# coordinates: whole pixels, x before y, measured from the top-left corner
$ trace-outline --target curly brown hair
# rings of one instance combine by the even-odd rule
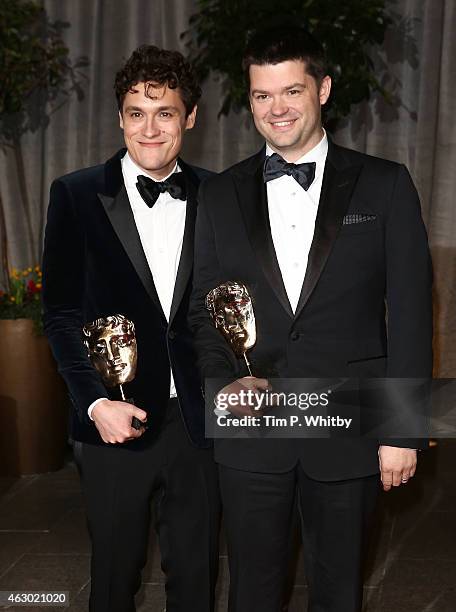
[[[162,49],[152,45],[142,45],[135,50],[122,68],[116,74],[114,86],[118,107],[122,113],[123,103],[126,94],[133,89],[135,85],[141,82],[162,86],[166,85],[171,89],[178,89],[186,110],[186,117],[190,114],[201,96],[201,90],[192,67],[179,52]],[[145,95],[149,98],[149,88],[145,86]]]

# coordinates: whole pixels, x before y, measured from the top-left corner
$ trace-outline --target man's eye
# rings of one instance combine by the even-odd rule
[[[138,112],[132,112],[130,115],[130,117],[134,118],[138,118],[142,117],[142,113]]]
[[[94,348],[94,352],[98,354],[101,354],[105,352],[106,348],[105,344],[96,344]]]
[[[300,90],[294,89],[293,90],[289,90],[288,93],[288,94],[294,96],[292,95],[296,95],[300,93]]]
[[[259,94],[256,96],[256,100],[262,101],[268,99],[268,94]]]
[[[160,112],[160,117],[165,118],[170,118],[172,116],[171,113],[165,111],[161,111],[163,112]]]

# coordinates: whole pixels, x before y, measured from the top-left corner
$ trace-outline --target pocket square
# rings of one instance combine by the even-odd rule
[[[357,224],[366,222],[373,221],[378,217],[372,214],[358,213],[351,213],[353,214],[348,214],[344,216],[343,221],[343,225]]]

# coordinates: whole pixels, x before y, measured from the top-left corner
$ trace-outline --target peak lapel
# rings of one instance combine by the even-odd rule
[[[335,146],[331,142],[324,173],[322,187],[314,234],[309,254],[306,272],[300,296],[294,317],[297,318],[309,299],[322,273],[335,241],[347,210],[354,187],[357,181],[361,166],[355,165],[341,168],[337,163],[338,157]]]
[[[276,255],[272,238],[268,210],[266,185],[263,180],[263,171],[264,151],[258,155],[251,173],[239,174],[235,178],[240,206],[250,241],[254,251],[266,277],[278,300],[289,316],[293,317],[292,311],[285,288]]]
[[[153,302],[165,321],[166,319],[162,309],[147,260],[143,250],[139,234],[137,229],[125,186],[123,184],[119,192],[114,196],[99,193],[98,196],[110,221],[112,226],[144,286],[146,290]]]

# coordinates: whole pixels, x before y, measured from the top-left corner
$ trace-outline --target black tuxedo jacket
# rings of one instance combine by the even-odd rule
[[[121,172],[121,160],[126,150],[121,150],[105,164],[81,170],[57,179],[51,187],[43,260],[43,296],[45,329],[60,372],[67,384],[72,403],[71,434],[74,439],[97,444],[103,444],[99,433],[87,414],[88,406],[98,398],[121,399],[117,389],[107,389],[89,361],[82,337],[82,325],[98,318],[119,313],[134,321],[137,339],[138,361],[136,378],[125,386],[126,395],[134,399],[136,405],[147,412],[149,427],[140,439],[127,443],[128,448],[141,448],[148,444],[157,433],[169,398],[171,364],[182,414],[188,434],[195,445],[208,446],[208,440],[204,438],[204,412],[200,381],[196,367],[192,338],[187,323],[187,315],[193,263],[194,226],[196,215],[196,194],[201,179],[209,175],[207,171],[190,166],[179,160],[187,185],[187,208],[182,252],[174,292],[169,323],[163,313],[135,223]]]
[[[204,377],[233,379],[247,374],[241,361],[237,360],[220,333],[214,328],[204,307],[205,293],[224,281],[236,280],[246,284],[252,294],[257,326],[257,343],[248,355],[260,374],[264,364],[271,365],[276,377],[431,377],[432,363],[431,262],[417,194],[405,166],[339,147],[330,141],[314,235],[297,310],[292,312],[278,265],[269,224],[266,187],[262,178],[265,150],[205,182],[200,189],[196,230],[194,287],[190,314],[201,371]],[[378,443],[415,448],[426,444],[423,440],[334,439],[216,440],[216,460],[232,467],[254,471],[286,471],[300,459],[310,476],[324,480],[336,480],[372,474],[378,471]]]

